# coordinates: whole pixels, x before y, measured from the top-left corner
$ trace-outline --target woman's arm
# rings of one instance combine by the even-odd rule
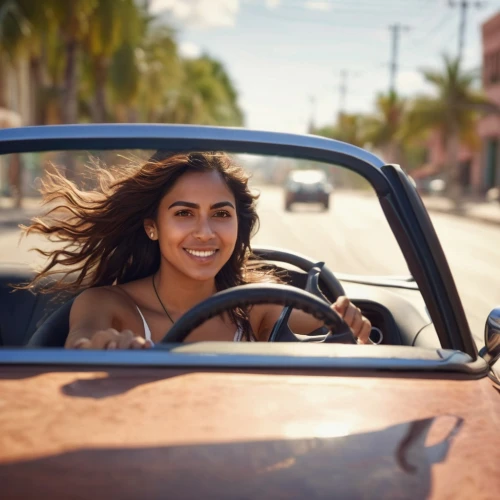
[[[70,311],[69,332],[65,345],[66,348],[92,349],[137,349],[151,347],[152,343],[137,335],[128,329],[124,329],[121,321],[117,312],[124,309],[123,299],[115,292],[103,287],[104,288],[93,288],[83,291],[75,300]]]
[[[363,344],[367,343],[371,329],[371,324],[369,320],[363,316],[359,308],[352,304],[347,297],[341,296],[331,306],[333,310],[339,314],[349,326],[356,337],[359,343]],[[274,325],[278,319],[283,309],[283,306],[268,305],[264,306],[257,306],[254,308],[258,314],[259,320],[256,329],[254,328],[258,340],[265,341],[268,339]],[[307,334],[323,326],[323,322],[318,320],[309,314],[296,309],[291,313],[288,324],[290,328],[294,333],[303,334]]]

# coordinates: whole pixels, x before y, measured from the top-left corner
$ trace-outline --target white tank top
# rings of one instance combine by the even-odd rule
[[[143,314],[138,306],[136,306],[139,313],[142,319],[145,333],[145,339],[151,341],[152,341],[151,336],[151,332]],[[233,341],[235,342],[239,342],[243,341],[243,330],[239,327],[238,327],[235,333]],[[250,340],[253,341],[253,339]]]

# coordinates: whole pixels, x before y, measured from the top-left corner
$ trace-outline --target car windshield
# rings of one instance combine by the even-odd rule
[[[35,300],[28,290],[12,292],[12,285],[24,287],[41,269],[45,272],[44,281],[36,283],[35,292],[55,282],[71,283],[70,298],[94,282],[89,276],[97,276],[122,246],[132,255],[146,236],[145,216],[158,217],[161,201],[170,191],[152,182],[150,196],[133,189],[107,215],[105,201],[123,180],[137,177],[161,152],[151,149],[135,150],[64,150],[9,154],[1,157],[0,188],[3,192],[0,242],[1,280],[0,292],[5,297],[4,308],[39,307],[26,329],[13,334],[16,342],[22,334],[26,340],[68,296],[54,291]],[[249,176],[249,189],[255,199],[258,222],[252,230],[251,246],[256,249],[280,249],[292,254],[306,257],[311,265],[324,266],[340,280],[341,292],[336,291],[335,285],[320,283],[321,292],[331,301],[343,293],[354,301],[377,300],[362,311],[372,323],[377,341],[384,337],[386,343],[401,343],[400,332],[392,326],[395,318],[386,310],[393,294],[397,296],[394,315],[402,315],[408,302],[415,311],[417,320],[409,326],[404,343],[411,345],[420,330],[431,323],[422,295],[410,277],[405,259],[383,212],[374,189],[365,178],[351,170],[338,165],[284,156],[220,152],[223,156]],[[308,269],[282,257],[268,260],[275,268],[273,273],[286,273],[285,283],[304,288],[306,284],[303,277]],[[186,221],[197,214],[199,200],[189,192],[179,200],[172,200],[174,205],[188,205],[175,213],[176,221]],[[85,233],[85,227],[93,224],[99,211],[101,220],[117,220],[102,233],[102,243]],[[114,250],[106,249],[106,231],[114,230],[116,224],[124,238]],[[15,173],[21,173],[20,193],[7,190]],[[132,257],[136,263],[131,269],[126,259],[120,264],[130,268],[131,277],[147,256]],[[210,247],[200,249],[184,248],[200,259],[207,258]],[[14,315],[10,332],[17,332],[24,320]],[[44,187],[45,182],[55,176],[60,180],[58,189]],[[229,214],[225,208],[211,215],[216,222]],[[229,192],[223,201],[214,199],[215,205],[232,205]],[[28,227],[37,220],[37,230],[27,233],[19,227]],[[291,185],[285,181],[291,177],[308,181]],[[78,225],[83,211],[87,214],[84,224]],[[235,198],[237,214],[240,200]],[[95,252],[87,251],[92,244]],[[4,346],[12,341],[3,339]],[[53,229],[65,226],[65,231]],[[45,189],[45,200],[40,194]],[[198,269],[193,261],[192,269]]]

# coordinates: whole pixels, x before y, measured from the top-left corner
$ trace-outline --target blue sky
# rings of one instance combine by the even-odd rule
[[[433,91],[422,81],[418,68],[440,66],[442,53],[457,55],[460,7],[450,6],[448,0],[151,0],[152,11],[163,13],[178,29],[178,41],[184,56],[197,56],[204,51],[223,62],[239,93],[239,102],[245,113],[247,127],[254,129],[304,133],[312,115],[317,125],[331,124],[340,108],[341,71],[347,71],[347,88],[343,109],[348,112],[371,112],[377,92],[386,92],[389,87],[389,62],[391,54],[391,37],[389,26],[398,23],[409,28],[401,34],[396,85],[398,92],[404,95]],[[466,68],[479,68],[481,63],[481,23],[500,11],[500,0],[490,0],[477,7],[472,2],[468,11],[463,62]]]

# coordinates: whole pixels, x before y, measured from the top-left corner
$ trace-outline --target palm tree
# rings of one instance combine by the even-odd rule
[[[126,41],[115,53],[111,61],[108,73],[108,81],[110,102],[110,106],[108,111],[115,121],[119,122],[138,121],[132,118],[133,113],[132,110],[135,110],[139,91],[141,77],[136,56],[136,46]]]
[[[139,61],[140,77],[138,93],[138,113],[141,120],[148,122],[171,121],[169,115],[172,109],[177,106],[177,97],[183,87],[184,72],[175,37],[175,32],[168,26],[158,26],[150,24],[149,31],[145,36],[139,54]]]
[[[362,135],[365,141],[375,147],[381,150],[385,160],[389,163],[401,164],[403,161],[404,146],[401,135],[401,130],[405,117],[406,105],[406,101],[393,92],[386,94],[378,94],[376,101],[376,110],[375,114],[365,118],[363,125],[364,131]]]
[[[474,71],[463,71],[460,65],[460,61],[444,55],[444,71],[439,71],[428,69],[422,71],[425,80],[434,86],[437,92],[436,97],[421,96],[415,99],[409,112],[404,132],[406,136],[412,135],[431,130],[438,131],[443,141],[446,152],[445,176],[447,183],[449,195],[455,203],[457,210],[462,207],[462,189],[459,177],[460,176],[458,160],[459,150],[461,142],[472,140],[475,132],[478,113],[487,110],[490,105],[484,96],[473,87],[479,75]]]
[[[211,125],[215,124],[222,125],[241,125],[243,120],[242,113],[237,103],[237,94],[229,77],[222,64],[208,56],[206,55],[196,59],[189,59],[184,62],[185,78],[183,84],[180,106],[176,113],[184,113],[184,122]]]
[[[37,94],[37,109],[35,123],[76,123],[82,118],[97,122],[115,118],[119,121],[158,121],[211,124],[240,125],[244,120],[237,102],[237,92],[222,64],[207,56],[193,60],[183,60],[179,55],[174,31],[148,14],[147,3],[134,0],[45,0],[39,3],[28,0],[0,0],[0,54],[8,55],[13,63],[18,60],[20,49],[25,50],[31,61],[33,89]]]
[[[233,83],[230,78],[228,73],[222,63],[205,55],[204,59],[208,60],[211,66],[211,73],[213,78],[221,88],[223,97],[221,101],[214,110],[217,124],[226,125],[241,126],[244,120],[242,111],[237,102],[238,95]]]
[[[20,14],[18,4],[13,0],[5,0],[0,6],[0,62],[4,69],[6,60],[12,60],[13,56],[12,52],[17,49],[22,33],[22,15]],[[6,107],[5,88],[5,70],[0,73],[0,107]]]
[[[237,92],[230,78],[223,65],[207,55],[194,59],[181,60],[181,80],[170,91],[169,103],[163,115],[164,121],[175,123],[187,123],[209,125],[241,126],[243,122],[243,114],[237,102]]]
[[[63,123],[78,123],[78,89],[81,53],[82,44],[90,27],[90,19],[93,12],[99,5],[100,0],[73,0],[69,1],[51,0],[50,5],[51,17],[57,24],[62,42],[62,60],[64,65],[63,72],[61,107],[61,117]]]
[[[85,48],[84,54],[87,65],[87,78],[90,84],[92,96],[90,98],[90,113],[92,122],[102,122],[108,119],[109,114],[107,92],[109,85],[109,70],[116,52],[125,44],[133,47],[137,46],[141,33],[141,13],[134,0],[99,0],[95,8],[89,15],[89,26],[83,39],[83,44]]]
[[[42,82],[38,80],[42,72],[34,71],[35,67],[34,63],[39,55],[37,40],[39,33],[40,22],[43,15],[43,7],[32,5],[25,0],[6,0],[0,3],[0,63],[3,69],[0,73],[0,108],[5,108],[2,114],[5,118],[0,126],[20,126],[22,121],[21,116],[7,109],[9,104],[5,95],[5,76],[8,72],[9,67],[17,68],[21,59],[30,62],[31,80],[41,86]],[[10,189],[14,204],[19,209],[22,205],[23,194],[22,177],[23,163],[19,154],[12,154],[8,160]],[[25,122],[30,122],[32,117],[23,117]],[[35,108],[40,100],[35,96]],[[9,118],[12,114],[16,119]]]
[[[334,139],[360,147],[364,147],[366,143],[365,133],[366,125],[366,116],[359,114],[351,114],[341,112],[338,116],[336,125],[330,126],[331,125],[316,128],[312,128],[311,133],[317,135]],[[329,171],[329,175],[335,186],[340,188],[344,187],[348,187],[352,189],[368,189],[369,185],[365,179],[347,169],[342,168],[338,168],[331,164]]]
[[[38,87],[42,85],[40,67],[35,65],[40,59],[40,28],[43,23],[43,19],[45,11],[40,3],[31,3],[26,0],[6,0],[0,3],[0,57],[2,61],[2,66],[8,65],[14,68],[18,65],[21,59],[30,60],[30,69],[35,68],[39,71],[31,71],[31,78]],[[6,105],[4,97],[4,84],[3,79],[6,72],[2,71],[0,77],[0,97],[2,106]],[[26,121],[30,121],[28,117],[24,117]]]
[[[331,138],[360,147],[364,146],[366,142],[364,133],[365,131],[365,117],[360,114],[356,114],[340,113],[337,122],[334,126],[327,126],[319,128],[314,128],[312,131],[313,134]]]

